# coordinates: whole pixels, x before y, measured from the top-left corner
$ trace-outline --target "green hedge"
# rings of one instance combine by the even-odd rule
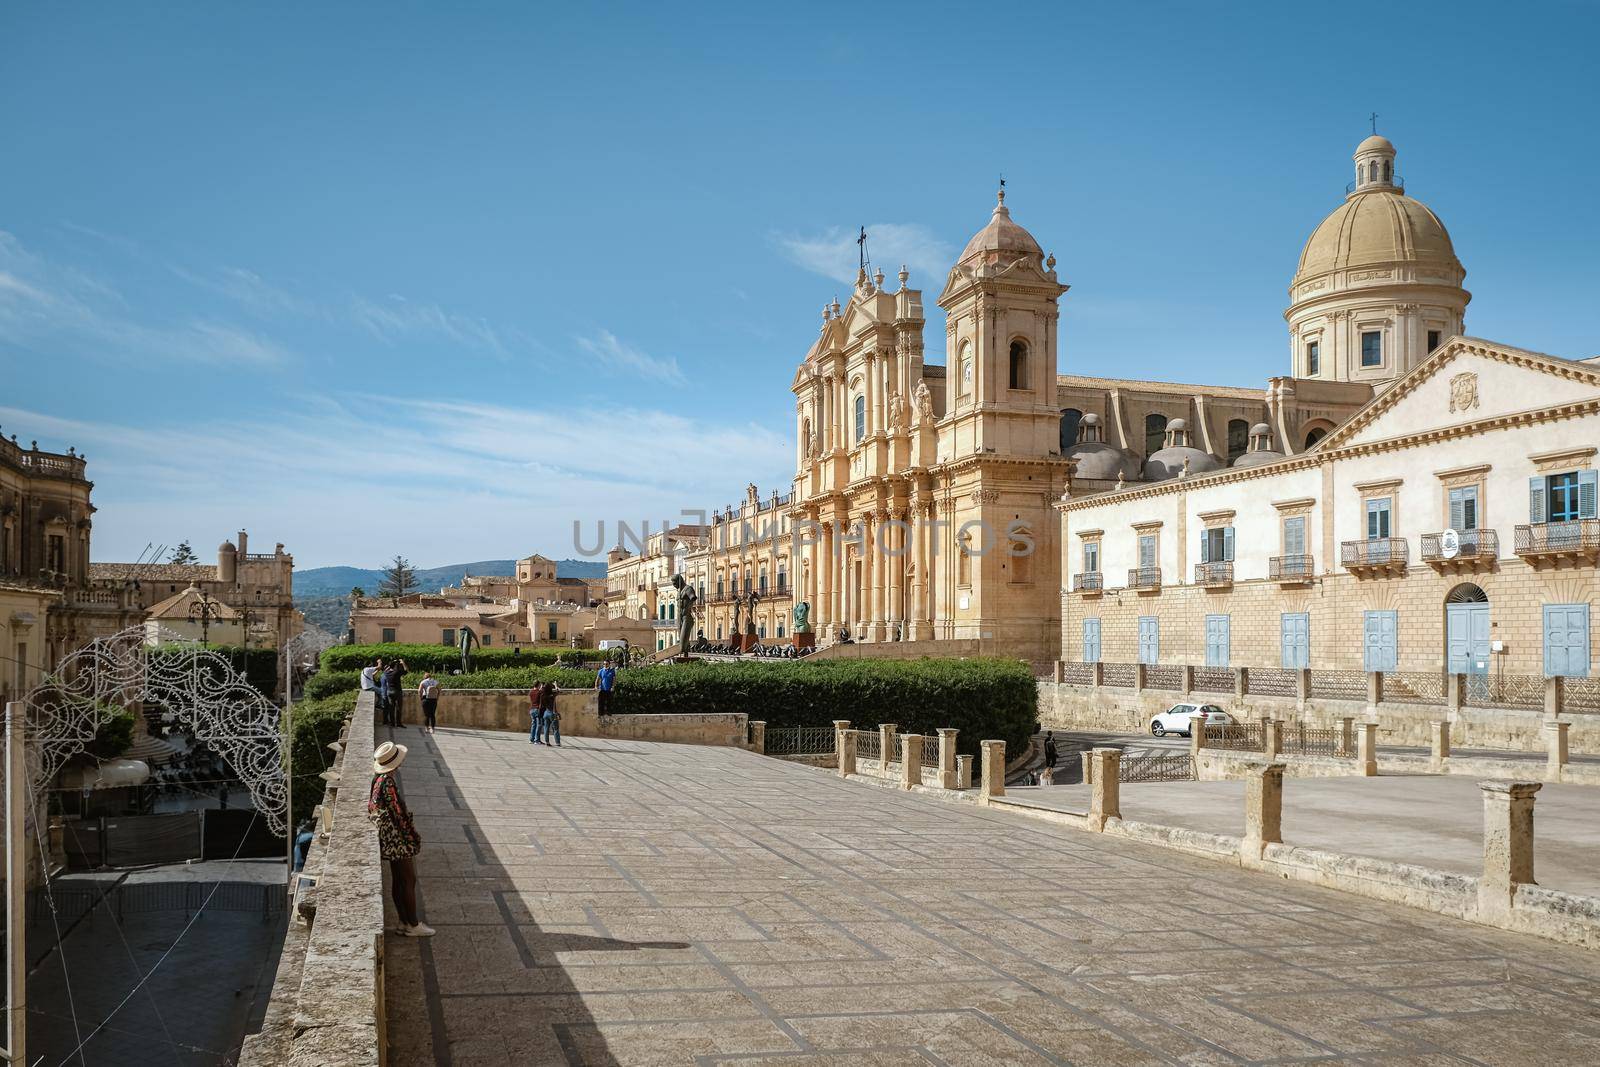
[[[386,661],[397,657],[406,661],[409,672],[433,671],[441,673],[459,669],[460,657],[457,647],[438,644],[373,644],[332,646],[321,655],[321,666],[324,671],[360,670],[380,657]],[[547,666],[555,663],[559,655],[570,655],[576,650],[553,648],[519,648],[492,647],[485,649],[475,649],[472,655],[475,670],[487,668],[521,666]]]
[[[305,699],[317,700],[341,693],[359,690],[360,680],[360,670],[340,670],[334,671],[323,669],[305,681],[303,691]]]
[[[530,689],[537,682],[555,681],[561,689],[592,689],[595,683],[595,671],[550,667],[513,667],[478,670],[469,675],[449,675],[437,676],[442,688],[448,690],[496,689]],[[412,680],[408,673],[407,682]]]
[[[346,692],[318,700],[302,701],[294,705],[291,747],[294,819],[297,824],[310,815],[315,805],[321,803],[326,783],[319,775],[333,764],[336,754],[325,746],[337,739],[342,722],[353,710],[356,700],[355,692]],[[362,788],[364,779],[358,773],[356,782],[346,784],[346,788]]]

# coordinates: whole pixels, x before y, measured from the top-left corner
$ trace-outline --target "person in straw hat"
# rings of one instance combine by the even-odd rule
[[[417,914],[414,858],[420,850],[420,837],[398,790],[395,774],[407,755],[408,747],[385,741],[375,749],[373,764],[374,775],[369,795],[368,816],[378,829],[381,857],[390,863],[392,897],[401,923],[396,932],[403,936],[418,937],[433,936],[434,929],[421,922]]]

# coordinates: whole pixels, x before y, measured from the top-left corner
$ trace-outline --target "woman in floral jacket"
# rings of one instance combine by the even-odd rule
[[[382,858],[390,863],[391,891],[400,922],[397,932],[403,936],[426,937],[435,934],[434,929],[420,922],[417,913],[414,858],[420,850],[420,839],[410,814],[399,793],[394,775],[405,758],[408,750],[406,746],[385,742],[375,750],[373,764],[374,774],[369,795],[368,816],[377,828]]]

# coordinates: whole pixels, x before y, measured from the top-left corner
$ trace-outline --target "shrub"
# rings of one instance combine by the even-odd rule
[[[304,697],[309,700],[317,700],[341,693],[359,690],[360,684],[360,670],[344,670],[332,671],[324,669],[306,680],[304,686]]]
[[[561,689],[592,689],[595,683],[595,671],[546,666],[542,667],[511,667],[480,670],[468,675],[446,675],[438,677],[441,687],[448,690],[499,689],[531,689],[534,684],[553,680]]]
[[[460,656],[457,648],[440,644],[372,644],[333,646],[322,653],[321,666],[324,671],[359,671],[377,658],[388,660],[397,657],[406,661],[409,672],[432,671],[443,674],[460,668]],[[476,649],[472,655],[475,670],[498,667],[531,666],[549,666],[566,650],[550,648],[514,648],[492,647],[487,649]]]
[[[208,651],[219,656],[245,677],[247,682],[270,700],[276,694],[279,678],[279,659],[276,649],[251,648],[247,650],[239,646],[211,646],[208,650],[197,644],[169,644],[150,650],[152,660],[182,660],[198,652]],[[211,673],[220,676],[220,671],[213,669]]]
[[[131,745],[135,722],[134,712],[121,706],[102,706],[101,711],[105,716],[97,726],[94,739],[84,748],[86,752],[98,760],[109,760],[121,757]]]

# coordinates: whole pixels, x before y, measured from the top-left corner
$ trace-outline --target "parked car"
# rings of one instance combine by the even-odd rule
[[[1219,706],[1212,704],[1203,705],[1188,703],[1181,703],[1173,706],[1167,711],[1153,716],[1150,723],[1150,730],[1153,735],[1159,737],[1169,732],[1189,736],[1191,729],[1191,717],[1204,714],[1207,725],[1226,725],[1232,722],[1231,717]]]

